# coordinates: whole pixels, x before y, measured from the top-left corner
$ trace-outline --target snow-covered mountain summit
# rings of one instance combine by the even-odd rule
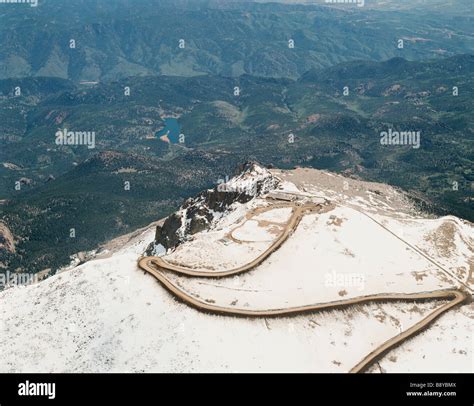
[[[365,182],[318,170],[300,168],[289,171],[265,169],[253,162],[242,167],[237,175],[187,200],[177,212],[156,224],[110,242],[101,256],[33,285],[13,288],[0,293],[0,329],[3,339],[0,345],[0,370],[20,372],[123,371],[283,371],[346,372],[386,341],[421,323],[430,314],[446,304],[447,300],[380,300],[341,307],[332,304],[355,301],[364,296],[418,295],[449,290],[462,291],[468,298],[473,290],[473,224],[454,217],[433,218],[418,212],[407,195],[387,185]],[[473,371],[473,304],[467,301],[449,310],[422,332],[391,350],[370,367],[370,372],[447,371]],[[146,253],[158,255],[171,266],[210,273],[241,267],[254,261],[256,266],[238,275],[225,278],[188,277],[166,271],[170,283],[186,296],[213,306],[240,311],[276,310],[311,305],[326,306],[324,310],[283,317],[234,317],[201,312],[179,300],[136,264]]]
[[[178,211],[169,216],[162,225],[157,226],[155,242],[149,248],[148,252],[156,252],[160,245],[165,249],[174,248],[194,234],[209,229],[215,221],[233,209],[236,203],[246,203],[253,199],[263,195],[276,188],[280,181],[266,169],[253,162],[249,162],[240,166],[237,170],[235,176],[230,179],[220,179],[214,188],[203,191],[195,197],[187,199]]]

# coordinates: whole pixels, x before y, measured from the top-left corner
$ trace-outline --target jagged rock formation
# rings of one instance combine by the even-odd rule
[[[280,181],[266,169],[253,162],[246,162],[238,167],[235,176],[229,180],[221,180],[216,187],[201,192],[196,197],[187,199],[178,211],[170,215],[161,226],[157,226],[154,244],[149,247],[148,252],[152,251],[156,245],[160,245],[167,249],[173,248],[183,242],[189,236],[209,228],[215,218],[228,210],[235,203],[245,203],[278,187]]]

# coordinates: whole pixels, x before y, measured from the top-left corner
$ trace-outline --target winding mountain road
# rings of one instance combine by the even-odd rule
[[[320,204],[302,205],[289,204],[283,205],[268,206],[269,210],[274,208],[291,207],[293,211],[282,233],[265,251],[252,261],[244,265],[233,269],[221,271],[198,270],[167,262],[163,257],[140,257],[138,264],[140,268],[154,276],[166,289],[183,302],[197,310],[213,314],[232,316],[261,318],[298,315],[326,310],[332,310],[350,306],[378,302],[388,302],[426,300],[449,300],[449,301],[406,330],[386,341],[364,357],[361,361],[351,368],[350,372],[356,373],[365,371],[375,362],[392,349],[407,339],[419,333],[425,329],[435,320],[449,310],[467,300],[471,296],[462,290],[454,289],[407,294],[403,293],[389,293],[361,296],[347,299],[301,306],[263,310],[234,308],[212,304],[191,295],[175,284],[167,277],[166,272],[172,272],[178,275],[189,277],[214,278],[222,278],[237,275],[254,269],[283,244],[294,231],[305,214],[315,212],[319,212],[330,209]]]

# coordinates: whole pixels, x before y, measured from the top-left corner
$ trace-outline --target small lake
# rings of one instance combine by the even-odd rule
[[[179,137],[181,130],[178,120],[175,118],[164,118],[165,127],[163,129],[156,133],[157,138],[166,137],[162,140],[166,141],[166,138],[168,139],[170,143],[175,144],[179,142]]]

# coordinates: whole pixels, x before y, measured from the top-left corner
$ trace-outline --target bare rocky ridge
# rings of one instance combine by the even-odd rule
[[[157,244],[168,250],[175,247],[186,240],[191,235],[209,229],[214,219],[231,208],[234,203],[246,203],[253,199],[269,192],[278,187],[280,180],[269,171],[253,162],[246,162],[238,167],[234,177],[227,181],[219,180],[217,186],[199,193],[196,197],[187,199],[177,212],[170,215],[163,224],[157,226],[155,240],[146,252],[151,252]]]
[[[290,171],[286,170],[274,169],[271,170],[272,174],[285,182],[291,182],[299,189],[305,192],[315,192],[329,199],[333,202],[338,204],[353,205],[357,206],[366,201],[371,203],[367,207],[380,213],[390,214],[392,216],[406,216],[433,217],[426,212],[420,209],[416,203],[416,198],[403,190],[387,184],[366,181],[352,177],[339,175],[328,171],[309,168],[298,167]]]

